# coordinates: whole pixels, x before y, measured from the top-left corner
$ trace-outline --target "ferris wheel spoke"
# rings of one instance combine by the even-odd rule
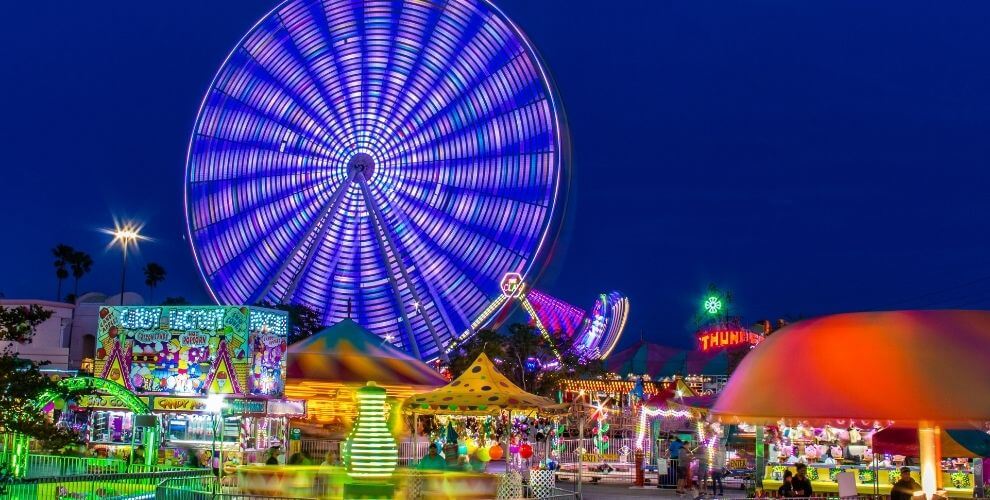
[[[266,185],[255,190],[265,192],[267,198],[263,199],[253,197],[247,192],[248,185],[243,192],[238,192],[237,186],[232,186],[225,182],[201,182],[190,184],[189,191],[198,199],[194,203],[193,208],[209,215],[209,219],[200,220],[199,230],[223,224],[233,224],[250,221],[269,220],[273,214],[281,215],[285,212],[292,214],[294,210],[304,211],[313,203],[318,201],[324,187],[331,183],[331,179],[315,179],[304,183],[288,186]]]
[[[359,144],[357,140],[358,130],[355,110],[359,109],[355,102],[354,95],[361,92],[360,67],[355,68],[360,62],[362,57],[357,48],[355,28],[358,22],[356,14],[348,9],[323,9],[319,2],[312,2],[306,8],[308,23],[289,17],[289,12],[282,12],[282,18],[290,24],[297,24],[309,41],[310,49],[312,54],[309,65],[316,69],[318,85],[326,95],[324,105],[331,108],[344,126],[346,137],[351,144],[352,153],[357,151]]]
[[[392,122],[398,107],[412,98],[414,103],[419,101],[413,95],[409,85],[420,72],[423,61],[427,54],[427,50],[415,50],[415,47],[423,47],[425,38],[433,33],[437,23],[441,18],[441,10],[433,8],[428,4],[422,4],[411,2],[403,2],[397,21],[393,23],[398,27],[393,35],[399,35],[398,26],[403,26],[401,37],[405,43],[397,44],[394,36],[389,44],[388,64],[385,69],[385,77],[380,79],[382,83],[380,88],[384,107],[371,136],[372,143],[368,147],[380,151],[385,137],[396,134]],[[411,63],[406,61],[412,59]]]
[[[200,225],[194,235],[199,236],[204,244],[213,249],[206,258],[210,265],[204,266],[208,275],[216,275],[225,268],[237,264],[238,257],[254,251],[262,243],[268,248],[276,247],[289,230],[290,222],[304,214],[306,207],[319,198],[319,191],[315,188],[284,197],[285,202],[260,206],[250,212],[244,212],[237,215],[236,220],[241,223],[235,227],[230,221],[205,223]],[[299,197],[304,194],[303,203],[298,207],[291,206],[291,201]],[[202,212],[209,213],[215,210],[230,209],[222,207],[210,207],[209,211],[205,209],[198,209]],[[221,253],[229,259],[225,262],[221,263],[216,260]],[[251,231],[245,232],[235,229],[241,226],[252,227]]]
[[[522,50],[510,55],[501,50],[491,56],[484,66],[461,68],[452,75],[451,66],[436,74],[434,80],[420,88],[447,99],[439,104],[422,96],[416,98],[412,95],[407,96],[407,100],[414,99],[412,105],[402,107],[406,111],[395,120],[396,124],[416,124],[410,130],[412,136],[402,129],[384,136],[385,143],[381,146],[381,150],[392,151],[400,140],[408,142],[420,132],[429,129],[439,121],[457,116],[463,127],[469,126],[473,116],[476,120],[507,106],[516,106],[520,86],[534,86],[532,78],[520,79],[520,74],[507,74],[527,65]],[[470,75],[474,79],[467,82],[457,81],[455,75]],[[494,72],[488,68],[495,65]],[[439,85],[441,77],[443,85]],[[447,90],[442,92],[436,89]]]
[[[298,278],[306,269],[311,262],[314,251],[325,237],[331,225],[327,215],[332,214],[339,203],[342,195],[350,186],[354,179],[356,171],[352,171],[346,181],[333,192],[331,198],[309,228],[283,260],[276,272],[273,273],[257,295],[254,300],[264,300],[268,295],[274,285],[287,269],[290,263],[294,261],[308,241],[307,251],[303,256],[303,264],[295,268],[290,285],[293,291],[298,282]],[[290,297],[292,293],[284,293],[281,298]],[[313,235],[318,235],[314,240]]]
[[[386,229],[385,221],[374,200],[370,189],[362,174],[358,179],[359,184],[362,188],[366,204],[370,212],[370,219],[375,227],[376,233],[381,239],[383,245],[391,253],[409,292],[424,311],[426,304],[421,298],[411,277],[402,260],[402,256],[393,242],[391,233]],[[439,352],[443,352],[441,338],[429,314],[423,313],[422,316]],[[434,303],[437,308],[442,305]]]
[[[437,291],[434,280],[429,279],[430,275],[447,277],[445,284],[462,283],[461,291],[483,301],[484,293],[471,293],[480,292],[473,280],[452,263],[451,255],[443,252],[432,242],[424,240],[420,231],[400,231],[394,229],[398,236],[398,242],[405,250],[405,254],[422,278],[421,280],[433,301],[437,304],[437,310],[450,332],[457,333],[460,329],[455,327],[448,311],[452,309],[456,314],[462,325],[469,325],[472,321],[456,302],[447,300]],[[388,203],[388,199],[379,191],[382,204],[372,198],[377,207],[380,214],[387,221],[390,214],[395,221],[390,227],[394,228],[405,227],[416,229],[416,225],[401,208],[394,203]],[[471,288],[473,292],[464,292],[464,288]]]
[[[339,174],[326,159],[294,155],[278,156],[272,155],[272,151],[252,149],[240,143],[230,143],[229,147],[223,146],[221,151],[210,151],[200,154],[194,154],[192,177],[190,181],[197,184],[245,182],[260,180],[265,183],[286,181],[323,182],[343,181],[344,176]],[[222,174],[205,177],[205,166],[220,164],[226,167]],[[215,139],[197,134],[198,139]]]
[[[332,129],[334,138],[344,141],[349,154],[353,154],[358,147],[354,141],[357,128],[346,87],[350,86],[348,69],[340,65],[339,58],[333,57],[333,48],[329,46],[334,38],[326,27],[327,21],[325,14],[317,9],[289,9],[281,10],[272,21],[273,26],[266,26],[265,38],[245,42],[245,48],[251,57],[289,93],[304,99],[309,109],[315,109],[318,116],[324,116],[319,110],[331,113],[333,117],[323,117],[323,121]],[[277,34],[278,30],[286,34],[287,41],[283,41]],[[339,106],[339,95],[345,98],[344,107]],[[303,55],[301,47],[306,47],[309,57]],[[338,78],[347,81],[342,87]],[[271,49],[277,46],[281,51]]]
[[[430,189],[430,185],[421,185],[419,192],[430,193],[428,199],[418,201],[443,213],[463,226],[473,228],[493,241],[501,242],[507,247],[513,246],[511,242],[516,241],[518,245],[524,246],[539,237],[542,227],[524,222],[534,218],[543,219],[548,209],[544,200],[520,200],[499,196],[497,190],[493,189],[487,191],[444,185],[442,189]],[[410,194],[416,191],[404,188],[400,193],[405,201],[418,199]],[[542,189],[540,192],[545,198],[553,194]],[[415,183],[407,181],[407,186]]]
[[[386,218],[390,213],[397,222],[393,223],[394,228],[405,227],[413,230],[396,231],[409,259],[418,271],[433,297],[450,305],[439,309],[451,332],[458,333],[464,328],[455,326],[446,310],[453,309],[457,314],[462,326],[470,325],[475,314],[467,311],[483,308],[487,302],[486,294],[481,291],[478,281],[482,278],[493,283],[507,270],[516,270],[516,267],[502,268],[496,263],[488,273],[471,258],[483,254],[464,246],[463,241],[452,237],[453,243],[447,246],[437,244],[436,235],[432,235],[416,222],[400,204],[388,202],[385,196],[380,210]],[[437,293],[434,283],[444,287],[445,293],[441,295]],[[472,269],[481,274],[469,275],[465,273],[464,269]],[[444,296],[456,296],[459,300],[444,300]]]
[[[274,123],[286,128],[290,132],[276,137],[278,141],[273,141],[273,146],[280,151],[284,140],[288,149],[291,145],[289,139],[300,137],[307,139],[315,144],[321,144],[332,151],[342,149],[348,152],[348,147],[340,139],[347,136],[338,121],[322,115],[318,108],[318,103],[311,102],[291,89],[248,52],[244,50],[242,57],[251,62],[250,66],[243,67],[219,82],[213,89],[217,95],[221,95],[241,106],[240,112],[250,111],[259,123]]]
[[[427,129],[421,129],[414,137],[410,137],[397,152],[394,160],[402,163],[419,158],[435,161],[447,157],[469,156],[485,158],[502,156],[507,157],[534,152],[540,152],[552,146],[554,138],[553,130],[550,125],[552,117],[546,110],[546,101],[540,100],[490,116],[472,123],[470,128],[458,128],[450,125],[454,122],[449,118],[442,124],[437,124]]]
[[[535,172],[526,168],[526,164],[531,164],[535,161],[542,165],[552,165],[552,152],[546,151],[518,157],[518,161],[506,166],[508,159],[481,161],[471,158],[454,158],[439,162],[423,162],[403,164],[399,168],[408,173],[396,189],[409,194],[420,193],[424,196],[432,190],[433,196],[448,193],[479,196],[485,199],[493,198],[516,204],[530,205],[543,210],[549,207],[553,191],[550,176],[547,172]],[[528,157],[544,158],[530,161]]]
[[[461,245],[463,249],[478,252],[482,255],[497,256],[502,256],[507,253],[521,259],[528,258],[516,249],[510,247],[492,237],[489,231],[483,231],[478,227],[457,219],[448,213],[419,199],[396,191],[396,196],[400,200],[392,205],[409,215],[409,221],[419,230],[430,237],[433,242],[449,241]]]
[[[442,94],[436,91],[439,82],[445,78],[449,78],[456,63],[464,59],[464,54],[470,44],[464,40],[473,40],[483,27],[485,22],[474,12],[471,13],[473,22],[467,27],[446,21],[444,15],[452,3],[445,2],[441,10],[433,10],[435,18],[429,18],[429,28],[421,33],[428,37],[425,41],[425,49],[419,52],[412,66],[408,70],[408,77],[404,78],[401,91],[397,95],[396,103],[382,123],[400,125],[404,123],[412,113],[427,105],[435,104],[428,94],[435,97]],[[390,127],[374,146],[378,150],[387,150],[390,146],[384,142],[395,136],[397,127]],[[437,65],[437,59],[443,62]]]

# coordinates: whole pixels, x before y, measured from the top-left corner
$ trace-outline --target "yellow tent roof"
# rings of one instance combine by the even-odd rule
[[[554,410],[562,406],[549,399],[525,392],[497,371],[487,355],[481,353],[465,372],[444,387],[412,396],[405,402],[406,411],[427,414],[449,414],[480,415],[496,413],[502,410]]]

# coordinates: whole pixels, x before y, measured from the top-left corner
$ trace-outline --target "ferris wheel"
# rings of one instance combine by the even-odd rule
[[[186,216],[191,245],[205,283],[218,303],[299,303],[317,310],[327,325],[349,317],[419,358],[440,357],[452,338],[462,335],[501,292],[500,280],[507,271],[527,276],[538,272],[554,236],[567,159],[561,114],[551,81],[528,39],[498,8],[484,0],[408,1],[334,0],[288,0],[266,15],[243,37],[221,66],[202,102],[190,142],[185,175]]]

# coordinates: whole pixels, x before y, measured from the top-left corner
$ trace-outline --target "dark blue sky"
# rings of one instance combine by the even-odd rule
[[[988,208],[990,133],[990,4],[975,2],[680,2],[656,1],[606,2],[503,0],[498,4],[529,34],[554,72],[572,130],[575,175],[568,246],[557,261],[558,276],[541,287],[583,308],[601,291],[620,288],[632,298],[632,318],[623,345],[644,335],[660,342],[687,343],[686,327],[706,284],[713,281],[735,292],[737,311],[748,319],[892,307],[990,307]],[[184,237],[182,189],[185,150],[197,107],[213,74],[240,36],[274,5],[269,1],[228,0],[155,2],[15,2],[4,9],[8,21],[0,32],[3,158],[0,191],[5,221],[0,267],[0,290],[8,297],[52,298],[56,286],[48,249],[61,241],[93,253],[97,263],[80,288],[115,291],[119,280],[119,253],[103,251],[107,239],[95,230],[110,225],[113,214],[147,220],[145,232],[157,240],[144,246],[129,272],[138,286],[138,266],[149,260],[161,262],[170,274],[157,293],[207,301]]]

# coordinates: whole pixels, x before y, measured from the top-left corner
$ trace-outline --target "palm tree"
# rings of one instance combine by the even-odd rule
[[[69,272],[66,267],[75,252],[73,248],[64,244],[59,244],[52,249],[52,253],[55,258],[54,265],[58,282],[57,293],[56,300],[61,300],[61,291],[62,281],[69,276]]]
[[[90,255],[82,251],[74,251],[68,261],[69,262],[74,280],[74,291],[73,295],[78,299],[78,280],[90,271],[94,261]]]
[[[145,283],[149,286],[150,292],[149,302],[153,302],[153,291],[156,286],[166,278],[166,271],[164,267],[157,263],[153,262],[150,262],[144,267]]]

